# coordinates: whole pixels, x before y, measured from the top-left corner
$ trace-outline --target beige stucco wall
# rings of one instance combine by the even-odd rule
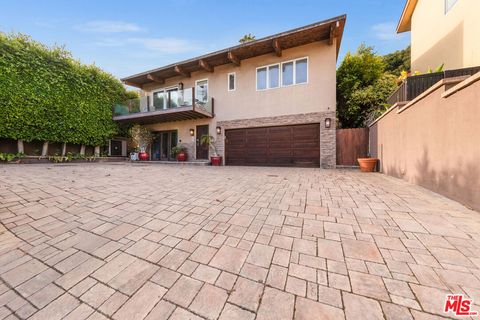
[[[476,0],[458,0],[448,13],[445,14],[445,7],[444,0],[419,0],[413,13],[411,23],[411,47],[412,71],[426,72],[430,68],[434,69],[445,62],[445,69],[452,69],[476,66],[480,66],[480,43],[479,39],[480,25],[480,20],[478,17],[480,10],[480,1]]]
[[[152,83],[144,87],[144,95],[150,95],[158,89],[176,86],[181,81],[185,88],[195,87],[195,80],[208,79],[209,89],[209,95],[214,98],[214,105],[215,117],[211,119],[192,120],[153,124],[148,126],[152,131],[173,130],[178,130],[179,142],[186,145],[193,155],[196,136],[191,137],[189,131],[199,125],[208,124],[211,135],[223,142],[223,135],[217,135],[216,131],[217,123],[235,120],[264,118],[269,117],[279,117],[291,115],[321,113],[329,117],[335,114],[336,106],[336,44],[329,45],[324,41],[290,49],[284,50],[281,57],[269,54],[241,61],[241,65],[237,67],[232,64],[216,67],[213,73],[203,72],[193,72],[190,78],[178,77],[169,79],[162,85]],[[308,57],[308,83],[260,91],[256,91],[256,68],[303,57]],[[227,84],[227,75],[232,72],[236,72],[236,91],[228,91]],[[284,124],[279,120],[278,126]],[[220,146],[221,151],[224,147]]]
[[[395,108],[370,127],[370,154],[380,159],[380,165],[382,172],[425,187],[480,210],[480,133],[479,129],[480,117],[480,81],[477,82],[446,98],[440,96],[449,86],[442,86],[426,97],[400,113]]]

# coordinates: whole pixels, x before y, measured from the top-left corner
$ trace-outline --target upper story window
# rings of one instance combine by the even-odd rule
[[[308,79],[308,57],[284,62],[280,64],[276,64],[268,66],[257,68],[256,77],[256,86],[257,90],[262,90],[276,88],[280,86],[288,86],[298,84],[307,83]]]
[[[202,80],[198,80],[196,81],[195,92],[195,96],[196,102],[205,103],[207,102],[208,98],[208,79],[204,79]]]
[[[445,0],[445,14],[448,13],[458,0]]]
[[[228,76],[228,91],[235,91],[236,89],[236,74],[234,73],[229,73]]]

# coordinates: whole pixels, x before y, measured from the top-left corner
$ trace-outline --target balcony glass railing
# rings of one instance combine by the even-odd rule
[[[212,113],[212,98],[204,95],[195,95],[195,91],[194,88],[188,88],[181,90],[176,89],[174,90],[168,90],[154,93],[153,97],[142,97],[134,99],[130,99],[122,103],[116,104],[114,107],[114,116],[119,116],[139,113],[152,112],[186,107],[192,107],[196,110],[203,110]]]

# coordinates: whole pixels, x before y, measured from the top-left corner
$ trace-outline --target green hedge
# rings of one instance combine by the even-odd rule
[[[107,139],[116,133],[118,129],[112,118],[112,106],[124,100],[126,96],[126,90],[116,78],[93,65],[85,65],[74,59],[69,52],[60,47],[48,47],[24,35],[0,33],[0,137],[29,141],[34,140],[41,140],[55,142],[65,142],[89,145],[103,145]]]

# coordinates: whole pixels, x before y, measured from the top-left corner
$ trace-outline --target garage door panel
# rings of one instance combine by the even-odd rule
[[[299,125],[258,128],[235,129],[226,131],[226,165],[233,165],[281,166],[299,166],[303,167],[308,166],[318,167],[320,163],[319,132],[319,124],[309,124],[307,125]]]

